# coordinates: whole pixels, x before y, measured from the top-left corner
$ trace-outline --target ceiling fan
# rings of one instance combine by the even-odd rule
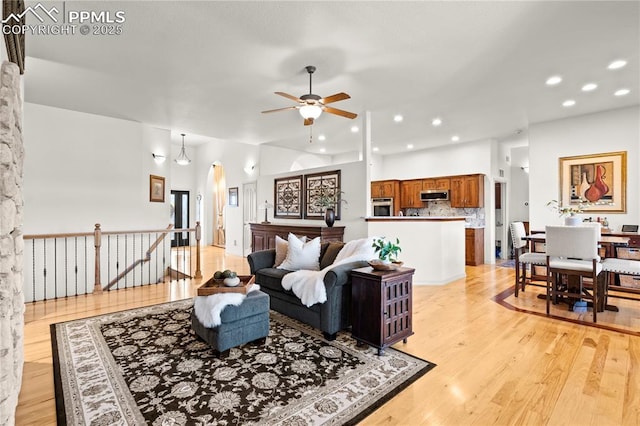
[[[276,92],[274,93],[299,103],[298,105],[282,108],[264,111],[261,113],[268,113],[287,110],[298,109],[301,115],[304,119],[304,126],[313,125],[315,120],[321,115],[322,111],[352,119],[356,118],[357,114],[327,106],[327,104],[351,98],[348,94],[341,92],[324,98],[312,93],[312,74],[317,70],[315,66],[310,65],[305,67],[309,75],[309,93],[304,95],[299,98],[283,92]]]

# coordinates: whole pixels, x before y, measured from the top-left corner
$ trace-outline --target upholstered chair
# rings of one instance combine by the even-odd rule
[[[555,301],[558,295],[570,298],[590,299],[593,303],[593,321],[597,322],[597,311],[603,307],[600,298],[603,288],[599,289],[598,277],[602,270],[602,266],[598,252],[598,243],[600,236],[600,228],[595,226],[546,226],[546,237],[547,292],[546,311],[549,315],[551,299]],[[560,289],[561,276],[567,276],[567,289]],[[586,285],[582,279],[586,277],[591,278],[592,284]],[[577,277],[576,283],[572,284],[571,277]],[[591,293],[584,290],[591,286]]]
[[[546,266],[546,254],[542,253],[534,253],[528,252],[528,246],[527,241],[523,240],[526,235],[524,224],[523,222],[511,222],[510,227],[512,240],[512,244],[514,249],[515,271],[515,297],[518,297],[519,289],[524,291],[527,281],[530,280],[531,275],[527,276],[528,265],[534,265]],[[533,266],[531,266],[531,269],[533,273]]]

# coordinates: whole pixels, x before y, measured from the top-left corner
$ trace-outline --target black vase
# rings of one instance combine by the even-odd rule
[[[335,219],[335,213],[333,209],[328,207],[325,211],[325,223],[326,223],[328,227],[332,227],[334,225]]]

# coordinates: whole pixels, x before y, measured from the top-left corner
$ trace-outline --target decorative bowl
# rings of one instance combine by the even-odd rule
[[[374,259],[369,261],[368,260],[369,265],[375,270],[386,271],[396,270],[397,269],[403,265],[403,262],[399,261],[391,262],[384,262],[379,259]]]
[[[241,281],[239,277],[234,277],[236,278],[225,278],[223,281],[225,286],[230,287],[234,287],[238,285]]]

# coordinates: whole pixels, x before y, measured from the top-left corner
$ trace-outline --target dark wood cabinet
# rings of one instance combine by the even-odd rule
[[[476,174],[474,175],[455,176],[450,178],[451,190],[450,197],[451,207],[460,208],[479,208],[484,206],[484,175],[480,174]]]
[[[484,228],[465,228],[465,264],[468,265],[476,266],[484,263]]]
[[[412,277],[415,270],[411,268],[402,268],[392,271],[376,271],[369,267],[354,269],[351,274],[352,280],[352,335],[359,345],[365,343],[378,348],[378,355],[382,354],[385,348],[402,340],[405,344],[408,337],[412,335]]]
[[[250,227],[252,235],[252,252],[263,250],[271,249],[275,248],[275,237],[278,236],[286,240],[290,232],[299,236],[306,236],[309,238],[321,237],[321,242],[332,241],[343,241],[344,232],[345,226],[324,227],[318,226],[301,226],[278,224],[263,224],[251,223]]]

